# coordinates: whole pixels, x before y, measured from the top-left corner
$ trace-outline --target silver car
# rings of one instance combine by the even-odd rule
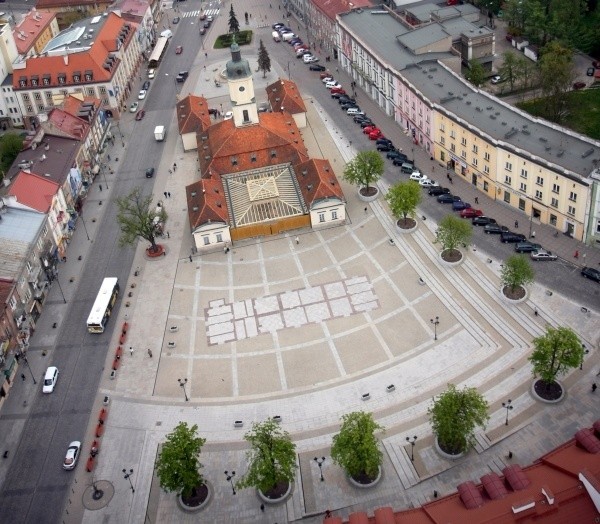
[[[63,464],[63,469],[68,470],[73,470],[75,467],[80,453],[81,445],[81,441],[72,441],[69,445],[67,450]]]
[[[537,249],[539,250],[532,251],[530,255],[532,260],[537,261],[553,261],[557,260],[557,255],[553,254],[552,252],[541,249]]]

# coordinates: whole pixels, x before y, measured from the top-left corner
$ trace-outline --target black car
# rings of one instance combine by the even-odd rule
[[[203,27],[206,29],[210,28],[211,24],[211,21],[207,20],[208,21],[204,22]]]
[[[401,153],[400,155],[394,157],[393,160],[393,165],[400,166],[404,164],[411,164],[411,163],[405,155]]]
[[[596,282],[600,283],[600,271],[594,268],[588,267],[584,267],[581,271],[581,275],[585,278],[587,278],[595,281]]]
[[[339,99],[340,97],[344,96],[343,94],[339,93],[333,93],[332,92],[331,97],[335,99]]]
[[[360,123],[364,121],[370,121],[370,119],[368,116],[364,115],[356,115],[353,119],[355,123]]]
[[[142,87],[142,89],[147,91],[150,87],[150,81],[146,80],[148,81],[145,81]]]
[[[519,253],[532,252],[543,248],[540,244],[534,243],[527,241],[522,241],[524,242],[520,242],[516,243],[515,247],[515,251]]]
[[[348,96],[348,95],[344,95],[338,99],[338,102],[341,104],[345,102],[351,102],[355,105],[356,101],[355,99]],[[364,116],[366,115],[361,115]]]
[[[349,108],[358,107],[355,102],[350,101],[346,101],[341,104],[341,109],[344,110],[348,110]]]
[[[379,138],[381,139],[377,139],[376,143],[377,145],[382,144],[388,144],[393,146],[393,142],[389,139],[385,138]]]
[[[484,233],[487,234],[501,234],[506,233],[508,232],[508,228],[506,226],[502,226],[496,223],[489,223],[484,226]]]
[[[472,218],[472,224],[478,226],[484,226],[488,224],[496,224],[496,220],[486,216],[481,216],[477,217]]]
[[[368,120],[365,120],[360,123],[360,127],[363,129],[367,127],[375,127],[375,125],[370,119],[366,119]]]
[[[448,194],[450,193],[450,189],[443,187],[439,186],[429,187],[428,194],[431,196],[438,196],[444,194]]]
[[[155,170],[154,168],[148,168],[147,170],[146,168],[145,174],[146,178],[152,178],[154,174]]]
[[[506,243],[517,243],[522,242],[526,240],[526,236],[522,234],[516,233],[510,231],[506,231],[501,233],[501,237],[500,238],[501,242]]]
[[[385,144],[377,144],[376,148],[377,148],[378,151],[383,152],[389,152],[392,148],[393,150],[393,145],[388,143],[383,143]]]
[[[403,153],[398,150],[394,150],[396,151],[391,151],[387,156],[388,159],[393,159],[398,158],[402,159],[402,162],[405,162],[407,160],[407,156]]]
[[[595,70],[595,68],[591,67],[589,68],[588,68],[586,72],[587,76],[594,76]]]
[[[326,69],[327,68],[323,66],[318,64],[310,64],[309,69],[312,71],[325,71]]]
[[[438,203],[442,203],[444,204],[456,202],[461,200],[461,198],[457,196],[453,195],[449,193],[445,193],[447,194],[442,194],[437,197],[437,199]]]

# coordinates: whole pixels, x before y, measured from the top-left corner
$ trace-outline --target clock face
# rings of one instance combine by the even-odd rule
[[[241,92],[245,91],[245,87],[244,86],[240,86],[239,89],[240,93]]]

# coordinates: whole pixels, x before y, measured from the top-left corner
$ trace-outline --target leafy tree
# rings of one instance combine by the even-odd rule
[[[566,93],[571,90],[571,85],[575,76],[574,71],[573,58],[573,54],[572,50],[555,41],[548,43],[543,49],[540,60],[540,75],[542,90],[545,96],[546,108],[548,117],[553,120],[558,122],[563,118],[567,100]]]
[[[509,83],[511,92],[513,91],[515,85],[519,79],[521,70],[520,67],[520,61],[522,57],[511,51],[506,51],[503,55],[503,61],[502,65],[499,69],[499,73],[502,78]]]
[[[282,482],[292,483],[294,477],[294,473],[297,466],[296,461],[296,447],[288,433],[282,430],[278,423],[272,420],[267,420],[261,423],[254,423],[251,431],[245,434],[244,439],[249,442],[251,447],[247,454],[247,458],[249,465],[247,473],[237,484],[239,488],[255,487],[265,494]]]
[[[262,38],[259,45],[258,64],[259,70],[263,71],[263,78],[266,78],[266,73],[271,71],[271,63],[269,55],[263,43]]]
[[[422,194],[421,189],[418,183],[414,181],[409,181],[405,182],[401,182],[390,188],[385,197],[389,204],[392,214],[399,220],[401,216],[405,221],[409,215],[413,219],[416,214],[416,208],[422,200]]]
[[[532,342],[534,349],[528,360],[532,363],[534,376],[539,376],[542,381],[547,385],[551,384],[555,381],[557,376],[563,374],[569,369],[579,366],[582,361],[584,353],[584,348],[578,336],[572,329],[565,327],[554,328],[547,325],[545,334],[535,338]]]
[[[7,133],[0,138],[0,180],[3,179],[6,172],[11,166],[21,150],[23,146],[23,137],[14,133]]]
[[[472,233],[472,226],[469,222],[450,214],[444,217],[440,222],[436,234],[436,242],[439,242],[442,246],[444,250],[454,250],[461,246],[465,246],[470,244]]]
[[[166,442],[162,445],[156,465],[157,473],[162,488],[170,492],[180,492],[185,499],[193,495],[195,489],[203,484],[204,480],[199,471],[202,465],[199,461],[199,456],[206,439],[197,436],[198,425],[189,426],[184,422],[180,422],[166,438]]]
[[[229,32],[234,34],[239,32],[239,21],[238,21],[234,11],[233,4],[233,2],[230,7],[229,16],[229,23],[228,21],[229,28]]]
[[[342,416],[342,425],[338,434],[333,437],[333,444],[331,450],[331,454],[333,461],[344,469],[348,475],[354,478],[358,478],[362,475],[366,475],[371,479],[375,479],[382,461],[382,453],[379,447],[379,442],[375,436],[375,431],[382,431],[384,428],[375,422],[371,413],[359,411],[346,414]]]
[[[469,62],[469,68],[465,76],[471,83],[477,87],[481,86],[485,82],[486,76],[486,72],[482,64],[476,59],[471,59]]]
[[[153,198],[152,195],[144,196],[140,187],[135,187],[132,192],[125,196],[117,199],[116,203],[118,208],[117,221],[121,229],[121,236],[119,240],[119,246],[129,245],[133,245],[139,237],[151,243],[150,251],[156,252],[157,248],[155,239],[156,235],[161,233],[167,218],[167,214],[162,205],[153,207],[152,202]]]
[[[381,156],[377,151],[368,150],[359,152],[354,159],[347,163],[344,169],[343,175],[343,179],[352,184],[365,187],[368,191],[370,184],[374,183],[384,174],[385,164]]]
[[[436,435],[440,446],[444,451],[453,454],[459,454],[467,451],[474,443],[474,431],[477,426],[484,427],[489,419],[488,410],[488,403],[476,388],[469,388],[465,386],[462,390],[458,390],[455,385],[449,384],[448,389],[433,400],[433,404],[428,408],[428,412],[433,431]]]
[[[511,292],[515,292],[516,289],[534,281],[534,271],[528,260],[523,255],[512,255],[505,261],[501,271],[501,281],[504,286],[510,287]]]

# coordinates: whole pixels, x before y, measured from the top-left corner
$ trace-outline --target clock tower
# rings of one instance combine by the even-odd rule
[[[226,69],[229,91],[232,107],[234,126],[239,127],[246,126],[259,123],[258,113],[256,103],[251,70],[248,61],[242,58],[239,45],[234,41],[231,47],[231,60],[227,62]]]

